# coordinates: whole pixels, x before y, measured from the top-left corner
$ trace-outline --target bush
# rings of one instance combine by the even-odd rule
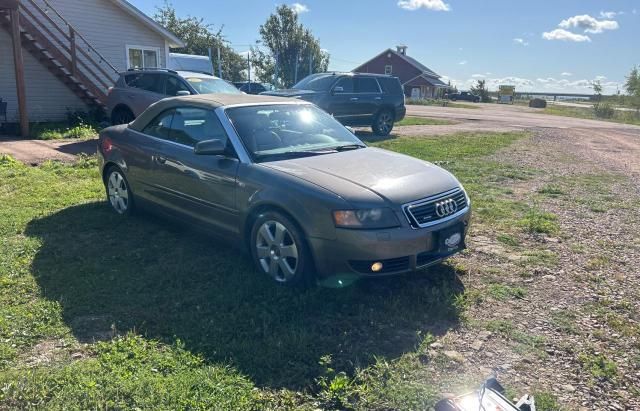
[[[546,100],[539,98],[534,98],[529,101],[529,107],[536,108],[545,108],[547,107],[547,103]]]
[[[603,102],[599,102],[595,104],[594,109],[595,116],[599,118],[609,119],[613,118],[615,114],[615,110],[609,103]]]

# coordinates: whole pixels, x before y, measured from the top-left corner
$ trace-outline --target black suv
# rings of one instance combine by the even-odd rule
[[[403,89],[398,78],[385,75],[357,73],[319,73],[308,76],[296,84],[290,89],[261,93],[267,95],[291,97],[299,98],[313,103],[333,116],[342,123],[349,126],[371,126],[374,132],[379,135],[388,135],[391,131],[395,122],[403,119],[406,113]]]
[[[476,103],[480,102],[480,97],[469,92],[467,92],[463,91],[463,92],[448,94],[448,98],[453,101],[458,101],[458,100],[474,102]]]

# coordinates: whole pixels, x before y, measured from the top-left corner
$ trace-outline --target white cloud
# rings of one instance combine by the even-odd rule
[[[620,13],[613,11],[600,11],[600,14],[599,14],[601,18],[610,19],[614,18],[614,17]]]
[[[492,73],[491,72],[487,72],[484,74],[488,75],[492,75]]]
[[[513,41],[515,43],[523,46],[527,46],[530,44],[524,40],[525,39],[519,38],[514,38]]]
[[[597,75],[599,76],[596,76],[594,80],[598,81],[602,81],[607,79],[607,77],[602,75]]]
[[[516,76],[508,76],[500,78],[486,78],[486,84],[488,89],[492,91],[497,90],[499,85],[503,85],[507,84],[516,86],[516,90],[520,91],[555,92],[566,92],[592,94],[592,81],[599,79],[596,76],[593,80],[583,79],[572,81],[565,78],[559,79],[551,77],[543,78],[538,78],[533,80]],[[476,84],[478,77],[472,76],[465,80],[457,80],[444,76],[443,81],[449,81],[460,89],[465,90]],[[605,94],[614,94],[621,83],[611,81],[601,83]]]
[[[542,35],[543,38],[547,40],[557,40],[577,42],[591,42],[590,36],[573,33],[563,29],[556,29],[549,32],[544,32]]]
[[[575,28],[583,29],[587,33],[601,33],[605,30],[615,30],[619,28],[617,21],[611,20],[599,20],[589,15],[577,15],[561,21],[559,27],[564,29]]]
[[[562,76],[568,77],[574,75],[570,72],[562,72],[561,75]]]
[[[401,8],[412,11],[417,9],[424,8],[429,10],[440,11],[450,11],[450,6],[442,0],[401,0],[396,4]]]
[[[466,65],[468,62],[465,60],[461,61],[457,64],[462,65]]]
[[[486,77],[485,75],[481,74],[474,74],[470,77],[475,78],[482,78]]]
[[[290,7],[296,14],[300,14],[308,12],[310,10],[307,5],[300,3],[294,3],[290,5]]]

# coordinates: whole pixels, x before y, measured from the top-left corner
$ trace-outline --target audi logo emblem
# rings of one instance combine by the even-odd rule
[[[442,201],[435,204],[435,210],[438,217],[443,218],[455,214],[458,210],[458,206],[456,201],[452,199],[448,199],[443,201]]]

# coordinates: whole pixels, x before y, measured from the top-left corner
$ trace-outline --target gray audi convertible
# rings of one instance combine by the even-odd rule
[[[171,98],[156,102],[131,123],[107,128],[100,133],[98,148],[99,165],[110,206],[120,215],[128,215],[137,209],[148,209],[210,230],[224,238],[239,240],[247,246],[258,270],[280,283],[297,284],[339,276],[381,276],[408,272],[435,264],[464,249],[470,216],[470,201],[462,186],[452,174],[434,165],[405,155],[367,146],[336,120],[312,104],[299,100],[265,96],[211,94]]]

